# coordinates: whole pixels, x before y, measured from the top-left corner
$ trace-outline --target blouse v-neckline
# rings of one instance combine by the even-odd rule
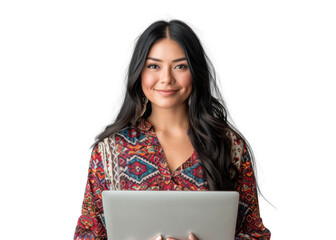
[[[180,165],[176,168],[177,169],[172,170],[169,168],[167,159],[162,146],[160,143],[153,126],[147,119],[141,117],[138,127],[140,130],[144,130],[148,133],[154,138],[152,142],[152,143],[156,145],[158,149],[157,155],[160,155],[160,165],[159,169],[161,173],[162,174],[166,176],[173,177],[175,177],[180,174],[181,171],[196,164],[196,162],[198,159],[197,154],[195,149],[194,149],[192,154]]]

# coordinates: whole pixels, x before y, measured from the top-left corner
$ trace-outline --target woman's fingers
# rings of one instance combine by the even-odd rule
[[[188,240],[198,240],[195,236],[195,234],[194,236],[191,232],[188,237]],[[162,238],[160,234],[159,236],[158,236],[153,240],[162,240]],[[175,238],[169,237],[168,236],[166,240],[178,240]]]
[[[162,240],[162,239],[161,235],[159,235],[153,240]]]
[[[190,232],[188,239],[191,240],[199,240],[191,233]]]

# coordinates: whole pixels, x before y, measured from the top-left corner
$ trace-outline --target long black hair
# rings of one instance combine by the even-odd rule
[[[233,131],[239,139],[244,140],[248,146],[247,142],[228,120],[228,114],[224,102],[217,85],[214,67],[205,52],[198,38],[192,29],[186,24],[179,20],[173,20],[171,21],[157,21],[150,25],[139,37],[136,43],[128,69],[127,80],[127,89],[123,103],[118,115],[114,122],[106,127],[105,130],[96,137],[96,142],[91,146],[95,146],[99,142],[126,127],[131,126],[138,120],[144,105],[143,98],[144,94],[141,85],[141,73],[147,56],[154,43],[161,39],[168,38],[176,41],[184,51],[192,77],[192,91],[189,98],[190,104],[188,108],[189,122],[189,135],[191,142],[204,166],[206,176],[209,190],[234,190],[236,182],[238,178],[238,168],[232,163],[231,154],[232,141],[229,132]],[[151,115],[151,104],[148,100],[146,111],[141,116],[145,118]],[[252,159],[254,154],[250,154]],[[248,148],[250,153],[252,153],[249,147]]]

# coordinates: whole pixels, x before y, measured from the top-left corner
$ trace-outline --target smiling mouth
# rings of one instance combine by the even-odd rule
[[[172,90],[174,89],[170,90],[164,90],[156,89],[156,91],[165,92],[176,92],[178,90]]]
[[[169,95],[176,93],[178,90],[155,90],[162,95],[166,96]]]

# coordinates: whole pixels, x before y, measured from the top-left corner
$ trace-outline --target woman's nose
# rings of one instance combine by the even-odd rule
[[[174,78],[170,69],[168,68],[167,68],[163,70],[161,75],[160,78],[161,78],[160,81],[162,83],[168,84],[172,84],[174,82]]]

